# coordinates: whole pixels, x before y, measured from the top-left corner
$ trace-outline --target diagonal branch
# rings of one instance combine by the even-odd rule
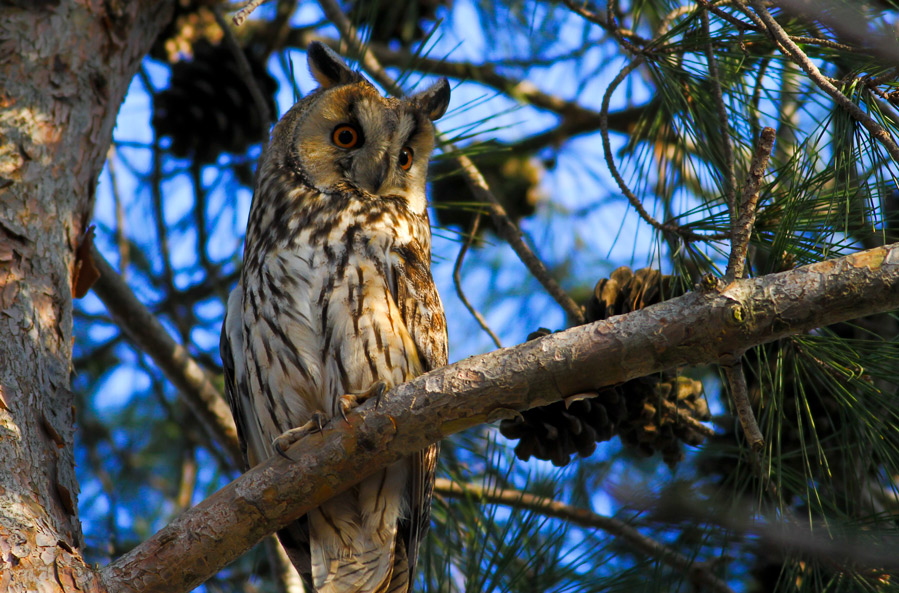
[[[751,0],[751,4],[758,16],[774,39],[778,42],[783,50],[809,77],[813,82],[827,94],[841,107],[866,128],[871,135],[885,147],[895,162],[899,164],[899,147],[888,132],[858,106],[847,97],[828,80],[801,49],[792,41],[787,33],[773,17],[760,0]]]
[[[92,256],[101,275],[92,288],[106,306],[118,326],[139,349],[149,355],[167,378],[177,387],[191,411],[204,427],[214,443],[223,447],[234,468],[242,467],[242,455],[239,448],[236,430],[229,406],[214,385],[205,370],[197,364],[184,347],[176,343],[155,316],[139,301],[130,288],[99,252],[94,248]]]
[[[585,528],[600,529],[614,536],[619,537],[631,548],[647,556],[658,559],[669,566],[686,573],[692,582],[705,586],[720,593],[733,593],[732,589],[723,581],[711,573],[708,568],[670,547],[647,536],[626,522],[554,500],[513,489],[486,488],[473,484],[463,484],[440,478],[435,483],[435,493],[452,498],[475,498],[488,502],[536,512],[546,516],[562,519]]]
[[[380,402],[363,404],[345,420],[338,419],[288,449],[293,462],[276,455],[181,515],[155,535],[100,571],[110,593],[187,592],[267,536],[383,466],[460,431],[579,393],[674,367],[712,362],[749,347],[828,324],[899,308],[899,243],[756,279],[735,281],[718,292],[695,292],[625,315],[574,328],[437,369],[391,390]]]
[[[705,48],[712,93],[719,121],[720,129],[721,148],[723,153],[725,171],[723,171],[725,196],[725,202],[728,208],[731,224],[735,225],[738,215],[736,199],[736,178],[734,160],[734,152],[727,110],[724,102],[722,85],[717,62],[713,47],[708,12],[707,10],[701,10],[700,15],[702,24],[703,34],[706,40]]]

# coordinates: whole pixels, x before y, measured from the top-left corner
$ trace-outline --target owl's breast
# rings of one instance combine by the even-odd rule
[[[330,233],[323,241],[299,241],[266,254],[257,272],[257,290],[248,289],[245,298],[245,312],[250,319],[258,315],[260,322],[246,326],[248,343],[255,343],[259,364],[249,372],[257,375],[260,387],[267,384],[273,396],[269,400],[277,413],[262,416],[287,419],[287,426],[274,422],[269,429],[273,435],[307,422],[316,411],[333,417],[341,394],[365,391],[376,381],[384,381],[390,386],[401,383],[419,374],[422,368],[417,349],[405,325],[393,291],[392,237],[381,233],[364,232],[359,228],[346,230],[337,241]]]

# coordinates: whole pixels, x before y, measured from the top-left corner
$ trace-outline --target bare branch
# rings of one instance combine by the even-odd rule
[[[734,223],[731,250],[726,275],[726,281],[744,277],[745,262],[751,235],[755,222],[759,197],[758,190],[762,178],[765,172],[773,148],[776,132],[773,128],[767,127],[761,131],[759,141],[755,149],[743,188],[739,213],[739,217]]]
[[[634,550],[660,561],[686,574],[691,582],[702,585],[720,593],[732,593],[732,589],[723,581],[711,573],[707,568],[673,549],[643,534],[635,528],[621,520],[601,515],[585,509],[579,508],[554,500],[512,489],[486,488],[472,484],[462,484],[438,477],[435,484],[435,493],[452,498],[475,498],[488,503],[500,504],[516,508],[529,510],[547,516],[562,519],[585,528],[600,529],[614,536],[619,537]]]
[[[459,431],[580,393],[678,366],[713,362],[748,347],[828,324],[899,308],[899,243],[755,279],[734,281],[719,292],[695,292],[625,315],[574,328],[443,367],[394,388],[378,403],[363,404],[345,420],[338,419],[291,447],[288,452],[294,463],[275,455],[179,517],[161,531],[103,569],[101,575],[110,592],[187,592],[265,537],[381,467]]]
[[[176,343],[157,319],[137,298],[128,286],[95,248],[92,253],[96,265],[101,275],[93,288],[121,329],[138,348],[149,355],[167,378],[178,388],[195,417],[199,419],[213,441],[224,448],[233,467],[242,467],[242,456],[238,443],[236,430],[229,406],[212,383],[205,370],[196,363],[183,346]]]
[[[243,4],[245,5],[231,18],[235,26],[241,26],[257,7],[269,0],[249,0]]]
[[[269,123],[274,120],[261,90],[253,74],[249,63],[243,50],[237,41],[231,28],[226,21],[219,6],[213,6],[213,12],[215,20],[223,32],[225,42],[233,56],[237,65],[239,75],[249,90],[256,108],[263,122]],[[237,21],[239,14],[234,17],[235,23],[239,25]],[[263,140],[263,147],[267,143]],[[249,6],[243,10],[251,8]]]
[[[727,380],[741,426],[749,444],[753,451],[758,452],[764,448],[765,443],[750,404],[746,379],[742,366],[742,355],[731,365],[723,365]]]
[[[580,3],[575,0],[563,0],[563,3],[573,12],[588,21],[599,26],[611,34],[618,38],[624,38],[642,45],[649,43],[649,40],[643,38],[632,31],[620,28],[613,22],[609,19],[606,19],[596,12],[589,10],[586,5],[586,1]]]
[[[489,206],[488,211],[499,234],[512,248],[531,273],[566,312],[575,324],[583,324],[586,320],[582,309],[564,290],[552,276],[542,261],[523,241],[521,231],[508,215],[499,201],[492,192],[481,174],[469,158],[465,154],[455,157],[466,176],[466,181],[477,199]],[[449,148],[453,145],[448,143]]]

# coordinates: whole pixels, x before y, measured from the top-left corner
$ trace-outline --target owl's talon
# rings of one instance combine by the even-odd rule
[[[344,420],[348,422],[347,417],[348,413],[372,397],[376,398],[376,407],[380,406],[382,396],[387,391],[387,384],[383,381],[377,381],[363,391],[347,393],[341,396],[339,402],[338,409]]]
[[[382,381],[378,381],[369,389],[371,390],[370,397],[374,397],[376,402],[375,407],[379,409],[384,395],[387,391],[387,386],[386,382]]]
[[[291,446],[306,436],[323,430],[325,418],[323,414],[319,412],[314,412],[310,420],[301,426],[287,430],[272,441],[273,447],[278,454],[287,459],[293,461],[286,453]]]

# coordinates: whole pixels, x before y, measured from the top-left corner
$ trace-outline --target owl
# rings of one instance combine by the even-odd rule
[[[260,159],[249,218],[241,280],[229,297],[221,342],[227,392],[248,468],[283,450],[298,437],[346,414],[361,402],[447,362],[446,325],[442,305],[430,272],[430,228],[426,205],[426,172],[435,141],[433,121],[445,114],[451,94],[446,79],[406,99],[383,98],[375,87],[324,45],[315,42],[308,47],[309,67],[320,87],[293,106],[272,130],[271,140]],[[436,444],[389,466],[319,506],[277,534],[310,591],[321,593],[403,593],[410,590],[420,542],[428,526],[437,452]]]

